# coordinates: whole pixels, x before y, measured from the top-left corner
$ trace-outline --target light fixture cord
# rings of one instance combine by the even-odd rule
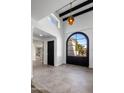
[[[58,12],[65,7],[70,5],[70,3],[68,3],[68,4],[64,6],[57,10],[55,11]],[[72,2],[71,0],[69,1],[73,3],[76,2],[78,0],[73,0]]]
[[[72,16],[72,2],[70,0],[70,16]]]

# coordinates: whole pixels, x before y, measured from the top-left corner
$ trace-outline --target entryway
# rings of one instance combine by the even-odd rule
[[[66,58],[67,64],[71,64],[84,66],[88,67],[89,65],[89,41],[88,37],[85,33],[79,32],[78,32],[71,34],[68,38],[66,44]]]

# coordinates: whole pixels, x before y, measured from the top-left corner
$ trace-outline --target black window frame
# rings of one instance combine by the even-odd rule
[[[73,45],[69,45],[68,43],[70,39],[73,35],[80,34],[86,37],[84,38],[85,40],[86,38],[87,43],[86,41],[87,48],[86,53],[87,51],[86,56],[89,60],[89,39],[87,35],[85,33],[81,32],[74,32],[76,33],[72,33],[67,39],[66,44],[66,57],[69,56],[68,53],[68,51],[72,51],[68,49],[68,46],[73,46]],[[83,56],[77,56],[78,57],[85,57]],[[83,40],[83,39],[82,37],[80,40]],[[74,40],[76,40],[75,38]],[[80,39],[76,39],[78,40]],[[75,46],[76,45],[74,45],[74,46]],[[75,56],[75,57],[76,57],[76,56]]]

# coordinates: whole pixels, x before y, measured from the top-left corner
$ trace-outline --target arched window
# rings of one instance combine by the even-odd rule
[[[68,43],[68,56],[79,56],[86,57],[87,55],[87,39],[86,38],[83,34],[77,33],[73,35],[69,38]]]
[[[77,33],[73,33],[72,36],[71,34],[67,40],[67,47],[66,52],[67,50],[66,54],[67,52],[67,63],[71,63],[75,61],[75,63],[79,63],[78,62],[82,64],[83,64],[83,61],[87,67],[89,63],[88,61],[89,57],[89,52],[88,54],[89,50],[89,41],[87,35],[81,32],[75,32]]]

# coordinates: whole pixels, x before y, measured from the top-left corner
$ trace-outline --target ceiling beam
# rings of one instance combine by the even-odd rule
[[[89,0],[87,1],[86,1],[70,9],[65,11],[65,12],[60,13],[59,16],[61,17],[71,12],[76,10],[89,4],[93,2],[93,0]]]
[[[93,7],[91,7],[89,8],[84,10],[72,15],[74,17],[75,17],[88,12],[93,10]],[[63,17],[63,21],[66,21],[68,17],[64,18]]]

